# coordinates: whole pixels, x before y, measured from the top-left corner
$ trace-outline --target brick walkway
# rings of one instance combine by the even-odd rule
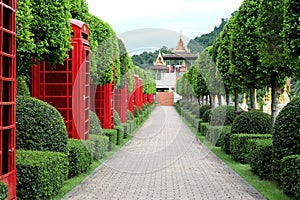
[[[102,199],[106,200],[113,199],[124,199],[128,200],[143,199],[169,199],[222,200],[231,199],[241,200],[264,199],[258,192],[235,173],[197,140],[187,126],[183,123],[173,107],[157,107],[151,114],[149,119],[137,133],[133,139],[129,142],[111,158],[98,167],[95,171],[78,186],[66,195],[64,199],[80,200],[85,199]]]

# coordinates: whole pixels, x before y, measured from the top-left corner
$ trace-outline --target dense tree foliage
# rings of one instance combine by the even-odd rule
[[[69,21],[71,17],[70,12],[70,5],[68,1],[63,1],[55,0],[51,1],[31,0],[18,0],[17,23],[17,49],[18,57],[17,62],[18,70],[18,74],[25,74],[29,73],[33,61],[34,62],[40,62],[45,60],[50,65],[62,64],[64,60],[68,56],[66,52],[71,48],[70,42],[71,30]]]

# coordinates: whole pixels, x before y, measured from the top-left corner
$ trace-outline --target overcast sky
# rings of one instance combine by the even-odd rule
[[[236,11],[243,0],[161,0],[129,0],[125,1],[119,0],[106,0],[102,1],[96,0],[86,0],[89,6],[90,12],[106,22],[112,27],[117,34],[124,42],[127,48],[135,49],[140,48],[146,48],[158,45],[161,47],[161,44],[169,46],[167,42],[162,42],[168,39],[173,38],[173,35],[178,41],[178,36],[181,31],[186,41],[210,32],[221,23],[221,18],[229,18],[232,12]],[[133,41],[127,41],[138,37],[136,33],[145,38],[145,34],[149,33],[149,30],[152,30],[152,35],[155,35],[157,41],[158,40],[162,41],[158,44],[140,44],[140,46],[131,47],[129,43]],[[166,34],[165,38],[157,38],[161,32],[165,33],[167,32],[172,34]],[[148,34],[148,39],[152,41],[156,40]],[[127,39],[130,34],[131,39]]]

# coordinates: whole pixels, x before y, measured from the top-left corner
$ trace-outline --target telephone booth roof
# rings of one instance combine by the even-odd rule
[[[78,33],[80,34],[83,33],[87,35],[89,35],[90,31],[87,24],[86,23],[79,20],[74,19],[70,19],[70,23],[72,28],[74,32],[74,36],[77,37],[75,36],[77,32]]]

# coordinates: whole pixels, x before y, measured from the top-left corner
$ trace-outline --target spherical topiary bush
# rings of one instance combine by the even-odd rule
[[[103,131],[101,127],[100,121],[98,117],[94,112],[90,110],[90,134],[101,135],[102,135]]]
[[[47,151],[67,152],[67,133],[63,118],[59,112],[52,106],[40,100],[31,97],[19,96],[16,101],[16,124],[17,146],[18,149]]]
[[[272,131],[272,125],[271,116],[268,114],[261,111],[257,111],[255,110],[253,111],[243,112],[243,113],[237,116],[234,120],[232,124],[231,132],[234,134],[244,133],[249,134],[270,134]]]
[[[212,126],[216,126],[231,125],[236,117],[235,110],[234,106],[227,106],[223,105],[225,106],[219,106],[215,108],[212,109],[211,114],[211,118],[210,123]]]
[[[236,117],[233,122],[232,125],[231,129],[231,133],[236,134],[240,133],[259,134],[271,134],[272,130],[272,123],[271,116],[268,114],[261,111],[254,110],[252,111],[244,112]]]
[[[300,154],[300,131],[299,133],[300,127],[300,98],[297,98],[285,106],[281,111],[277,117],[275,123],[273,131],[273,150],[274,156],[273,171],[273,175],[274,179],[279,181],[280,177],[279,173],[280,171],[280,163],[282,158],[288,156],[296,154]]]

